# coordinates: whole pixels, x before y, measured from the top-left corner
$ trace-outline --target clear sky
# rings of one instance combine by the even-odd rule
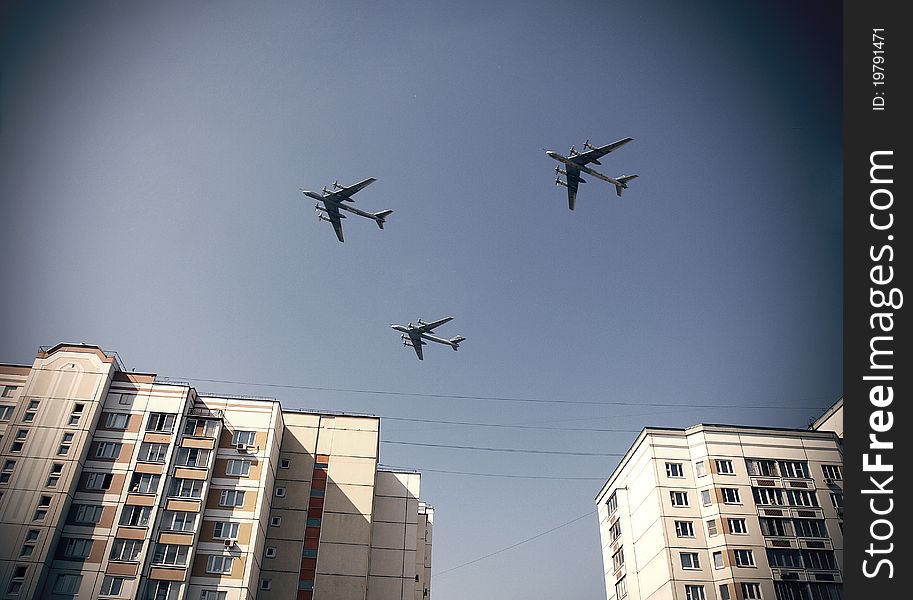
[[[840,3],[734,2],[330,2],[13,2],[0,9],[0,332],[0,362],[30,364],[39,345],[85,341],[119,353],[128,368],[192,381],[200,392],[269,395],[296,407],[483,425],[383,420],[381,462],[424,470],[421,495],[436,507],[433,593],[436,599],[605,598],[596,515],[484,560],[453,569],[593,511],[595,495],[642,426],[687,426],[701,422],[803,427],[842,394],[842,195]],[[635,141],[602,160],[605,174],[640,174],[620,199],[611,185],[589,178],[572,213],[543,147],[565,153],[571,144],[606,144],[630,135]],[[365,210],[394,209],[384,231],[357,216],[345,220],[346,243],[340,244],[298,189],[378,178],[355,198]],[[430,344],[421,363],[388,325],[455,316],[438,334],[467,336],[459,352]],[[604,454],[582,456],[410,446],[389,442]],[[486,477],[432,471],[456,471],[546,478]]]

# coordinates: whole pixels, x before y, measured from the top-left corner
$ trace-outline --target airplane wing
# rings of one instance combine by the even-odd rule
[[[569,209],[574,211],[577,192],[580,179],[579,175],[580,173],[579,169],[574,168],[567,164],[566,169],[567,174],[566,177]]]
[[[452,320],[454,317],[446,317],[431,323],[425,323],[413,329],[418,333],[431,333],[433,329]]]
[[[593,163],[599,164],[598,159],[607,154],[617,149],[633,140],[633,138],[628,137],[598,148],[582,153],[581,153],[569,158],[574,162],[581,165],[585,165],[592,162]]]
[[[344,242],[344,239],[341,221],[344,216],[340,214],[338,207],[331,203],[324,202],[327,217],[332,224],[339,242]]]
[[[343,201],[343,200],[353,202],[350,197],[377,180],[374,178],[368,178],[351,186],[343,188],[332,193],[336,200]]]
[[[423,360],[423,352],[422,347],[425,343],[421,338],[420,334],[413,334],[409,334],[412,344],[412,345],[419,360]]]

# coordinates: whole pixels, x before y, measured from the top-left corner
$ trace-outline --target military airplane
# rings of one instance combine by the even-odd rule
[[[319,220],[331,222],[339,242],[344,242],[341,219],[346,218],[346,215],[341,214],[340,210],[360,216],[374,219],[380,229],[384,228],[385,218],[394,211],[386,210],[374,213],[364,211],[343,203],[355,201],[351,198],[355,193],[377,180],[373,178],[369,178],[346,188],[334,180],[332,191],[324,187],[321,194],[301,189],[302,193],[319,201],[314,207]]]
[[[446,339],[432,335],[434,329],[441,325],[451,321],[454,317],[446,317],[431,323],[426,323],[421,320],[417,320],[417,325],[413,325],[411,322],[407,325],[392,324],[391,328],[402,333],[401,338],[404,346],[409,346],[413,347],[419,360],[423,360],[422,346],[427,344],[424,340],[432,341],[443,344],[450,345],[454,351],[458,350],[459,344],[467,338],[461,336],[457,336],[450,339]]]
[[[561,185],[567,188],[569,209],[574,211],[578,184],[587,182],[580,175],[581,171],[615,185],[618,197],[622,195],[623,189],[627,189],[627,182],[639,175],[627,175],[614,178],[601,174],[586,166],[591,163],[597,165],[601,164],[598,159],[629,142],[634,138],[628,137],[601,147],[595,147],[589,144],[589,139],[584,144],[586,152],[578,153],[572,145],[567,157],[554,151],[546,150],[548,157],[565,164],[565,170],[556,165],[556,185]],[[566,182],[560,179],[561,174],[566,175]]]

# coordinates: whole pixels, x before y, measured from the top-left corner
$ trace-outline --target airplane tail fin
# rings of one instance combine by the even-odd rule
[[[616,184],[616,190],[618,197],[622,196],[622,191],[627,188],[627,182],[633,179],[638,177],[638,175],[628,175],[624,176],[617,177],[618,184]]]
[[[376,223],[380,229],[383,229],[386,217],[394,212],[393,210],[384,210],[373,214]]]
[[[462,336],[457,336],[455,337],[450,339],[449,342],[452,347],[455,351],[458,350],[459,344],[461,342],[465,340],[466,338]]]

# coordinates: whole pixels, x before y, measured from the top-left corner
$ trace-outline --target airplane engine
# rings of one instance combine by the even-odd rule
[[[561,178],[556,178],[555,183],[557,185],[568,187],[568,184],[560,179]]]

